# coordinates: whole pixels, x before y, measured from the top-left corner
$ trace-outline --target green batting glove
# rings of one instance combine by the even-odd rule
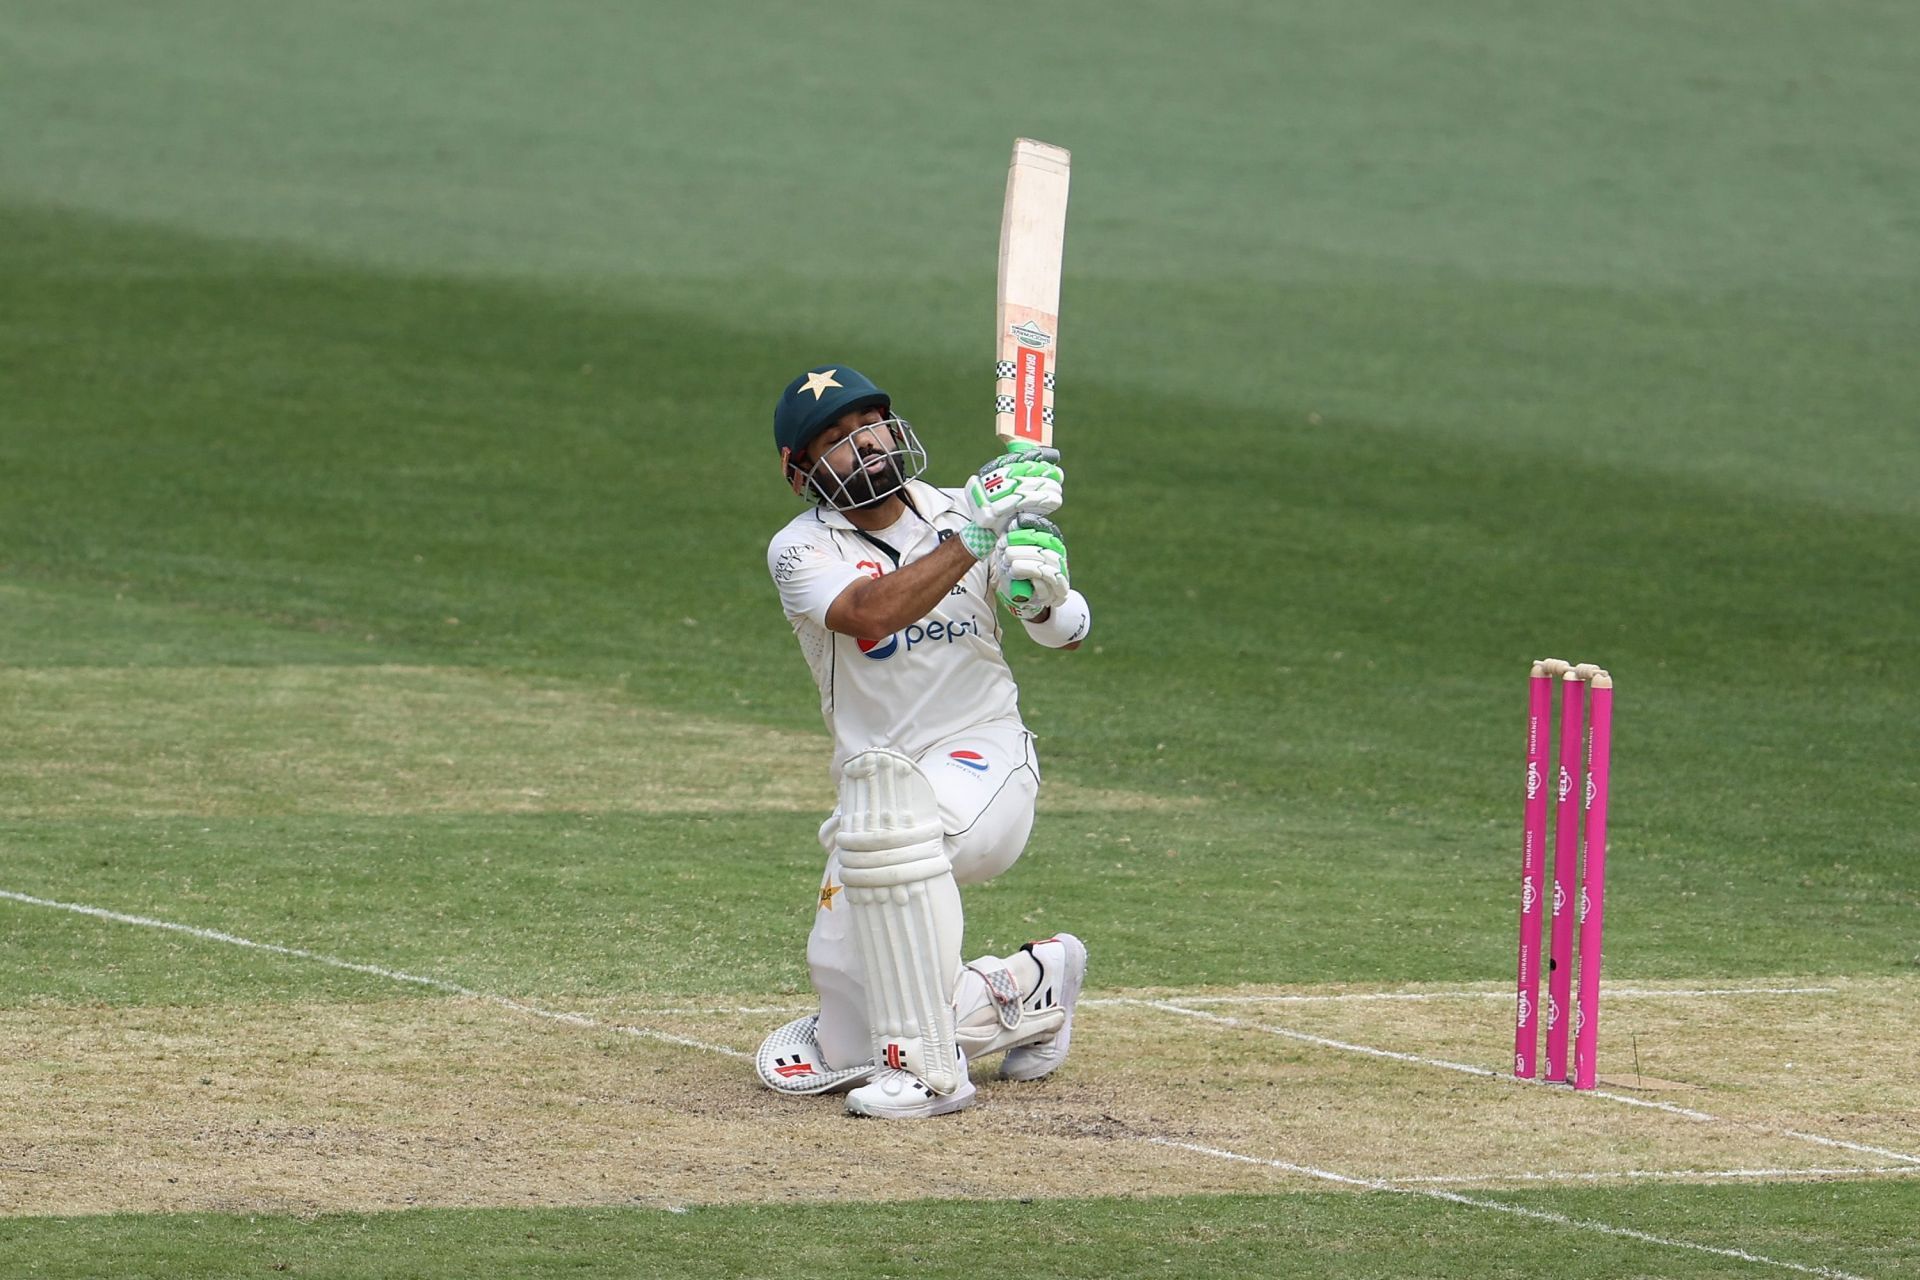
[[[1067,599],[1070,588],[1070,568],[1062,530],[1041,516],[1021,515],[1007,535],[995,561],[995,576],[1004,586],[998,595],[1008,612],[1024,621],[1034,621]]]
[[[1063,499],[1062,486],[1064,474],[1057,464],[1057,451],[1030,446],[1012,447],[968,479],[965,488],[967,512],[972,522],[998,540],[1020,514],[1044,515],[1058,508]]]

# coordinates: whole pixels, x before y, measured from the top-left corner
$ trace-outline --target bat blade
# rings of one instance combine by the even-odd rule
[[[1064,148],[1022,137],[1015,142],[1008,174],[999,248],[996,359],[996,434],[1004,441],[1023,440],[1050,446],[1054,427],[1054,394],[1059,336],[1059,298],[1071,153]]]

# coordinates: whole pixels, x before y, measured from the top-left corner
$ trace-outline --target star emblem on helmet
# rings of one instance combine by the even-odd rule
[[[843,385],[836,380],[837,369],[827,369],[819,371],[806,373],[806,384],[797,389],[795,393],[812,392],[817,403],[823,396],[825,390],[831,387],[837,388]]]

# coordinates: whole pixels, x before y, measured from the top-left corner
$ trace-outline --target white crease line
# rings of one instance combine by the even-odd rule
[[[0,898],[35,906],[51,908],[119,923],[164,930],[198,938],[315,962],[337,968],[480,1000],[529,1016],[561,1022],[582,1027],[612,1031],[641,1038],[719,1053],[745,1059],[752,1055],[734,1049],[646,1028],[601,1022],[587,1015],[549,1010],[501,996],[476,991],[445,980],[346,960],[307,950],[251,940],[237,935],[79,904],[60,902],[0,889]]]
[[[1184,1006],[1278,1003],[1323,1003],[1389,1001],[1419,1002],[1449,1000],[1489,999],[1511,1001],[1516,998],[1512,991],[1459,991],[1433,992],[1361,992],[1306,994],[1263,994],[1177,997]],[[1667,990],[1630,988],[1624,989],[1607,988],[1602,995],[1607,999],[1630,998],[1663,998],[1690,999],[1747,996],[1837,994],[1841,989],[1834,987],[1774,987]],[[1083,1006],[1125,1004],[1130,998],[1114,997],[1080,1001]]]
[[[1437,1067],[1466,1074],[1520,1084],[1540,1084],[1545,1082],[1516,1079],[1501,1072],[1473,1065],[1352,1043],[1186,1007],[1163,1001],[1129,1000],[1131,1004],[1234,1027],[1253,1030],[1318,1046],[1419,1065]],[[1711,1121],[1717,1118],[1705,1113],[1668,1103],[1594,1089],[1590,1094],[1628,1105],[1661,1111],[1697,1121]]]
[[[1366,1046],[1182,1006],[1164,1001],[1130,1000],[1135,1005],[1330,1048],[1419,1065],[1430,1066],[1518,1085],[1554,1088],[1548,1081],[1516,1078],[1504,1072],[1468,1064]],[[1828,1146],[1861,1152],[1920,1166],[1920,1156],[1795,1130],[1780,1130],[1752,1123],[1755,1130]],[[1583,1092],[1587,1095],[1626,1105],[1662,1111],[1700,1122],[1719,1122],[1723,1119],[1708,1113],[1663,1102],[1597,1089]]]
[[[1920,1166],[1920,1158],[1894,1150],[1793,1130],[1783,1130],[1786,1136],[1813,1143],[1885,1157]]]
[[[1573,1229],[1634,1240],[1664,1247],[1693,1251],[1835,1280],[1867,1280],[1853,1273],[1780,1260],[1740,1250],[1655,1235],[1630,1228],[1584,1219],[1575,1219],[1562,1214],[1425,1187],[1398,1186],[1390,1182],[1349,1176],[1305,1165],[1250,1156],[1213,1147],[1162,1138],[1146,1138],[1145,1142],[1220,1159],[1268,1167],[1330,1182],[1396,1194],[1422,1197],[1511,1215]]]
[[[744,1015],[795,1015],[817,1012],[818,1002],[801,1005],[742,1006],[687,1006],[643,1007],[626,1010],[632,1016],[649,1018],[678,1016],[705,1017]]]
[[[1716,1170],[1639,1170],[1560,1172],[1556,1171],[1474,1175],[1417,1175],[1385,1177],[1381,1180],[1397,1185],[1484,1185],[1511,1182],[1525,1182],[1551,1184],[1590,1181],[1637,1180],[1666,1181],[1805,1178],[1810,1177],[1857,1177],[1865,1175],[1920,1175],[1920,1167],[1905,1165],[1867,1167],[1730,1169]]]

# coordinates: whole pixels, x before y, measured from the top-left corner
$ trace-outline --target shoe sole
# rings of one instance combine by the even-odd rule
[[[940,1096],[927,1103],[905,1108],[892,1109],[862,1105],[849,1096],[846,1107],[848,1114],[862,1118],[899,1119],[927,1118],[950,1113],[963,1109],[971,1104],[977,1091],[971,1080],[967,1080],[960,1089],[950,1095]]]
[[[1076,977],[1074,966],[1068,965],[1068,980],[1062,1002],[1067,1007],[1067,1015],[1060,1029],[1053,1038],[1053,1047],[1056,1053],[1043,1069],[1032,1071],[1009,1071],[1007,1063],[1004,1059],[998,1072],[1001,1079],[1012,1081],[1030,1081],[1043,1078],[1056,1070],[1065,1061],[1070,1044],[1074,1011],[1087,968],[1087,948],[1074,934],[1056,935],[1063,939],[1070,938],[1079,949],[1081,961]]]

